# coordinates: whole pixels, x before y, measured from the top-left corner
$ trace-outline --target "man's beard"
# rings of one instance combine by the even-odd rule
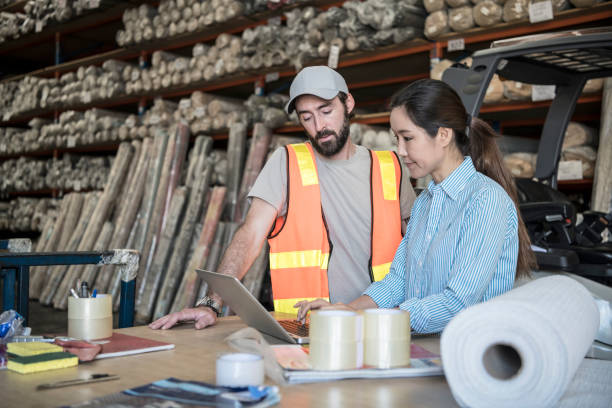
[[[340,152],[347,142],[350,130],[349,116],[345,111],[345,116],[343,124],[338,135],[334,130],[329,129],[325,129],[317,133],[314,138],[308,135],[308,137],[312,145],[318,153],[324,156],[329,157],[333,156]],[[330,140],[323,142],[319,142],[320,139],[329,135],[333,136]]]

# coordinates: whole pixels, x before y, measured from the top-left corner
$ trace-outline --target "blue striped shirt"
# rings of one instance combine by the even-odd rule
[[[474,168],[471,158],[467,156],[460,166],[439,184],[431,182],[415,201],[405,235],[399,246],[388,274],[382,281],[372,283],[365,292],[381,308],[399,307],[410,312],[412,330],[424,333],[440,332],[453,317],[463,309],[506,292],[513,287],[518,255],[518,222],[516,208],[512,200],[500,185]]]

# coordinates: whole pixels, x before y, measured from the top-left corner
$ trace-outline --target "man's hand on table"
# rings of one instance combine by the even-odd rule
[[[194,325],[196,329],[201,329],[215,324],[217,320],[217,314],[209,307],[199,307],[195,308],[186,308],[178,312],[171,313],[156,320],[148,325],[150,328],[155,330],[160,329],[164,330],[169,329],[176,325],[178,323],[190,321],[194,321]]]

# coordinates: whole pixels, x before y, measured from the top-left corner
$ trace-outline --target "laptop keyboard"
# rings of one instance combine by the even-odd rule
[[[309,337],[309,326],[307,322],[303,325],[299,322],[295,320],[278,320],[279,324],[288,332],[299,337]]]

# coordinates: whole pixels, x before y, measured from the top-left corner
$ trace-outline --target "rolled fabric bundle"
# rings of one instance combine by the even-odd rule
[[[431,79],[442,80],[442,76],[445,70],[453,65],[453,61],[448,59],[442,59],[437,63],[432,65],[430,72],[430,77]]]
[[[594,161],[582,161],[582,166],[583,178],[592,178],[594,177],[595,163]]]
[[[589,145],[593,143],[595,138],[595,131],[591,128],[577,122],[569,122],[566,130],[562,148],[564,149],[577,146],[585,145]]]
[[[604,79],[602,78],[594,78],[587,80],[587,81],[583,89],[583,93],[593,93],[601,91],[603,87]]]
[[[268,127],[273,129],[281,126],[289,120],[284,110],[277,108],[269,107],[264,110],[263,114],[263,118],[264,124]]]
[[[441,35],[450,31],[448,17],[448,13],[444,10],[439,10],[428,15],[425,21],[425,25],[424,32],[425,36],[430,39],[434,39]]]
[[[433,13],[433,12],[446,9],[446,2],[443,0],[423,0],[423,4],[428,13]]]
[[[470,0],[445,0],[447,4],[450,8],[457,8],[470,5]]]
[[[474,21],[473,16],[472,7],[468,6],[462,6],[464,7],[454,8],[449,10],[448,19],[449,25],[453,31],[458,32],[462,32],[474,27]]]
[[[374,150],[394,150],[395,145],[394,138],[390,132],[385,130],[377,132],[376,136]]]
[[[364,146],[368,148],[373,149],[376,143],[377,133],[376,131],[370,128],[364,132],[363,133],[361,143]]]
[[[501,22],[502,18],[502,13],[503,9],[500,5],[491,0],[486,0],[481,2],[474,6],[473,12],[473,16],[475,23],[479,26],[483,27],[487,27],[492,26]]]
[[[531,97],[531,85],[519,82],[506,80],[507,81],[503,81],[504,89],[504,95],[507,99],[514,100],[529,100]]]
[[[362,142],[362,136],[364,131],[366,130],[367,126],[359,123],[351,123],[350,128],[350,133],[352,141],[356,144],[361,144]]]
[[[406,27],[398,28],[400,27],[391,29],[393,36],[393,43],[398,44],[403,42],[408,41],[421,36],[422,30],[421,28],[418,29],[414,27]]]
[[[584,286],[570,278],[556,275],[535,280],[491,300],[466,309],[456,316],[445,329],[441,338],[441,353],[445,374],[453,395],[460,406],[475,407],[542,407],[555,405],[564,393],[591,345],[599,326],[599,312],[593,297]]]
[[[208,51],[210,48],[210,46],[202,43],[196,43],[193,48],[192,51],[192,56],[194,57],[198,57],[204,55],[206,55]]]
[[[533,177],[535,170],[535,166],[537,155],[532,153],[520,152],[504,155],[504,163],[513,176],[517,177],[528,178]]]
[[[499,78],[498,74],[494,74],[490,82],[484,97],[484,103],[496,103],[500,102],[503,98],[504,94],[504,89],[503,82]]]
[[[505,22],[509,22],[527,19],[529,9],[528,5],[530,0],[507,0],[504,6],[502,17]]]

